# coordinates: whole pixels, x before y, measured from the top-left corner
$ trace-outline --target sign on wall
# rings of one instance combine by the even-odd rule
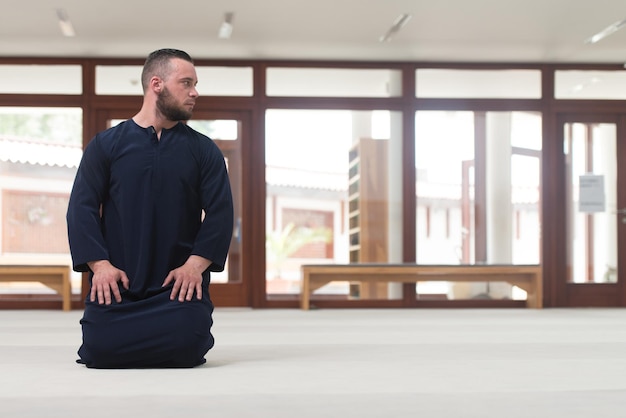
[[[589,213],[604,212],[606,204],[605,200],[604,179],[604,175],[584,174],[579,177],[579,211]]]

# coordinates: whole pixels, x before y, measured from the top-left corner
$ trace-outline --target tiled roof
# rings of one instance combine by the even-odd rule
[[[271,185],[312,189],[339,191],[346,191],[348,187],[348,173],[332,173],[320,171],[314,171],[303,169],[268,166],[266,168],[266,182]]]
[[[0,137],[0,161],[7,162],[49,166],[54,166],[74,168],[78,167],[82,154],[82,147],[62,144],[51,144],[47,143],[2,137]]]

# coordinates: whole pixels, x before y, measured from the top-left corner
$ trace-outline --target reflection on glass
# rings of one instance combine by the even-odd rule
[[[415,154],[417,179],[416,190],[417,209],[416,218],[416,259],[419,264],[538,264],[540,244],[539,203],[540,187],[541,119],[537,113],[516,112],[421,111],[416,113]],[[436,298],[459,299],[474,298],[525,299],[525,291],[504,283],[464,283],[424,282],[417,284],[418,298]]]
[[[573,100],[622,100],[626,99],[626,71],[622,70],[616,71],[576,70],[557,70],[555,74],[554,98],[558,99]]]
[[[568,212],[568,242],[567,261],[568,281],[574,283],[612,283],[617,281],[617,189],[616,128],[614,124],[594,124],[572,123],[565,125],[564,130],[567,178],[569,179]]]
[[[77,108],[24,108],[0,107],[0,217],[1,221],[0,264],[71,264],[67,239],[67,230],[65,218],[69,195],[77,168],[82,155],[82,110]],[[0,293],[49,293],[53,291],[35,283],[0,283]],[[81,275],[74,272],[72,280],[72,293],[80,293]]]
[[[387,262],[395,256],[395,241],[401,240],[401,234],[390,234],[390,229],[400,222],[399,218],[391,219],[402,202],[390,203],[390,198],[401,185],[390,168],[388,156],[397,130],[392,125],[399,119],[395,113],[378,111],[282,110],[269,110],[266,115],[266,147],[267,217],[266,221],[267,295],[300,293],[301,264],[315,264],[361,262]],[[386,285],[369,287],[354,283],[334,282],[318,290],[317,294],[365,298],[391,298]],[[393,169],[401,167],[398,162]]]

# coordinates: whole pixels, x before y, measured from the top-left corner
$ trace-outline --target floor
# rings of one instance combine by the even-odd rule
[[[417,309],[409,310],[259,310],[218,308],[214,315],[216,346],[207,356],[207,364],[191,370],[91,370],[75,363],[76,351],[80,342],[79,311],[0,311],[0,417],[257,417],[508,417],[626,417],[626,309],[496,309],[454,310]]]

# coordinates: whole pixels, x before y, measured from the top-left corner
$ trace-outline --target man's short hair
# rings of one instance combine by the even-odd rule
[[[176,58],[187,61],[193,64],[193,60],[188,53],[177,49],[166,48],[154,51],[148,55],[143,68],[141,79],[144,92],[147,90],[151,77],[155,75],[163,79],[166,79],[169,72],[169,64],[171,59]]]

